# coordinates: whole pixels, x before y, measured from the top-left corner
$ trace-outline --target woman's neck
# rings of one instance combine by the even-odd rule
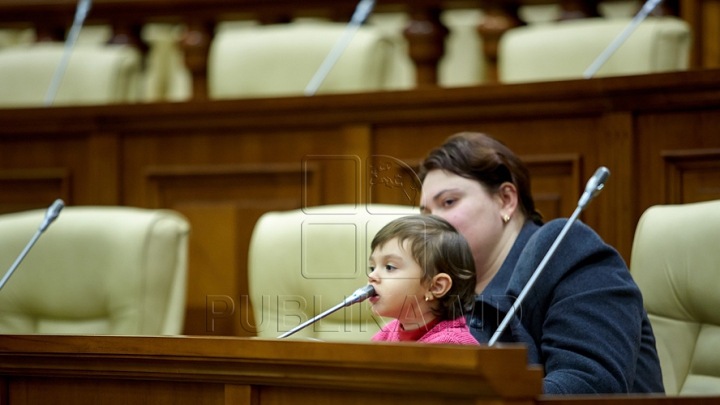
[[[497,273],[506,259],[516,240],[521,230],[525,220],[522,216],[517,216],[510,220],[505,226],[504,231],[495,247],[491,253],[486,255],[478,255],[476,259],[476,268],[477,278],[475,292],[477,294],[481,294]],[[486,257],[485,261],[481,260]]]

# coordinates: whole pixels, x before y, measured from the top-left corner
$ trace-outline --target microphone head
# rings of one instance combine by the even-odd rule
[[[594,194],[593,197],[597,195],[602,189],[610,174],[610,171],[605,167],[603,166],[598,168],[594,174],[591,179],[594,179],[593,190],[585,190],[590,191]],[[590,181],[587,186],[590,187]]]
[[[589,180],[587,184],[584,192],[580,199],[578,204],[583,210],[591,200],[599,194],[610,175],[610,171],[605,167],[599,167],[593,175]]]
[[[348,297],[344,300],[344,306],[347,306],[362,302],[371,297],[375,295],[375,291],[373,285],[366,285],[366,286],[359,288]]]
[[[50,224],[57,218],[60,212],[64,207],[64,201],[61,199],[57,199],[48,209],[42,222],[39,228],[41,232],[45,231]]]

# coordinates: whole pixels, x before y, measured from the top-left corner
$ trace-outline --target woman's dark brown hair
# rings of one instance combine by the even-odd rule
[[[475,300],[474,293],[476,282],[476,274],[473,256],[468,243],[465,239],[450,223],[439,217],[431,215],[412,215],[399,218],[385,225],[376,235],[370,244],[373,250],[396,238],[401,247],[405,240],[409,242],[410,253],[415,261],[425,271],[421,282],[430,282],[434,276],[440,273],[445,273],[449,275],[452,281],[452,286],[444,296],[437,298],[440,305],[435,315],[445,319],[455,319],[472,312]]]
[[[428,156],[420,165],[419,176],[422,182],[429,171],[439,169],[470,179],[478,181],[491,193],[496,193],[499,189],[500,185],[506,182],[512,183],[517,190],[520,209],[525,218],[538,224],[542,224],[542,215],[536,210],[530,190],[530,179],[528,170],[524,163],[508,148],[501,142],[483,133],[464,132],[453,135],[440,147],[430,152]]]

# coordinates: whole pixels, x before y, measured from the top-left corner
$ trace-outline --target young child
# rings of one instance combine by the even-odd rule
[[[476,277],[473,256],[465,239],[445,219],[430,215],[415,215],[400,218],[389,223],[378,232],[371,244],[369,284],[374,287],[376,295],[369,299],[374,313],[380,316],[395,318],[372,337],[372,341],[414,341],[430,343],[478,344],[471,334],[465,322],[464,314],[473,311]]]

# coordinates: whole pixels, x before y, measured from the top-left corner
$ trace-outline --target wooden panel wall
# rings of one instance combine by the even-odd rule
[[[57,197],[72,205],[120,205],[174,209],[186,215],[192,226],[186,334],[252,335],[250,309],[241,297],[247,293],[247,253],[254,224],[264,212],[328,204],[373,202],[418,205],[420,186],[413,170],[426,154],[454,132],[481,131],[498,137],[526,161],[533,177],[532,188],[540,209],[548,219],[572,214],[585,183],[599,165],[607,166],[612,173],[606,188],[581,217],[629,261],[635,227],[642,211],[655,204],[694,202],[720,198],[720,71],[702,71],[631,77],[458,89],[196,103],[0,110],[0,213],[47,207]]]

